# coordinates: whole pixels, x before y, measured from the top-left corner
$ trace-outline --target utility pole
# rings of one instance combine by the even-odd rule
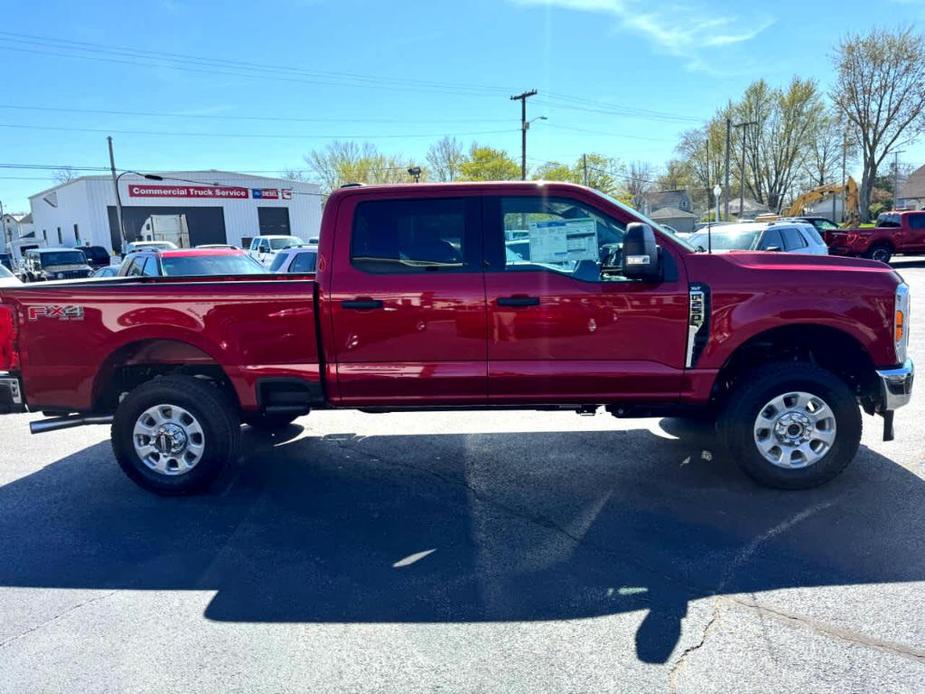
[[[737,129],[742,129],[742,147],[740,173],[740,194],[739,199],[740,205],[738,219],[741,220],[744,207],[744,192],[746,173],[745,175],[746,153],[746,147],[747,127],[758,124],[757,121],[750,121],[740,123],[733,125]],[[727,158],[728,156],[728,146],[727,148]],[[727,172],[728,170],[728,162],[727,164]]]
[[[7,225],[4,214],[2,200],[0,200],[0,224],[2,224],[2,233],[4,249],[5,252],[9,252],[9,245],[11,241],[7,236]]]
[[[589,186],[588,166],[587,161],[587,155],[582,153],[583,182],[584,186]]]
[[[522,142],[521,180],[526,180],[526,172],[527,168],[526,161],[527,139],[527,131],[529,128],[529,124],[527,120],[526,109],[526,102],[528,98],[538,94],[536,88],[511,97],[509,98],[514,101],[521,100],[521,120]]]
[[[727,116],[726,121],[725,156],[725,165],[724,188],[725,192],[724,203],[724,211],[725,221],[729,220],[729,197],[730,158],[731,136],[731,128],[732,126],[731,119]]]
[[[121,247],[120,251],[124,253],[126,242],[121,199],[118,184],[118,178],[116,173],[116,169],[114,161],[113,144],[111,136],[107,136],[109,154],[111,170],[116,202],[117,220]]]

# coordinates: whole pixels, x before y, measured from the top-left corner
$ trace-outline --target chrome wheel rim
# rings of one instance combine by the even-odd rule
[[[872,257],[873,259],[882,262],[886,262],[889,258],[889,252],[883,249],[877,249],[873,252]]]
[[[136,453],[143,464],[156,473],[168,476],[176,476],[188,473],[201,461],[204,451],[205,437],[202,427],[196,418],[187,410],[171,404],[160,404],[146,410],[137,417],[133,432],[133,442]]]
[[[769,401],[758,413],[754,426],[754,441],[758,450],[767,461],[778,467],[786,469],[801,469],[815,464],[831,450],[836,438],[836,421],[833,411],[822,398],[807,392],[793,391],[778,396]]]

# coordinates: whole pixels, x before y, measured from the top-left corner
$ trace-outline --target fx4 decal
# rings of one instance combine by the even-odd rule
[[[31,321],[36,321],[43,318],[47,318],[65,321],[81,321],[84,317],[84,310],[82,306],[68,305],[63,306],[59,305],[38,305],[28,307],[28,319]]]

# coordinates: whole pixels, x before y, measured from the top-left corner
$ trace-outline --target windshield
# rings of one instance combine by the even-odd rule
[[[688,243],[696,249],[707,250],[710,246],[714,250],[752,250],[756,247],[761,231],[725,232],[716,229],[712,234],[712,242],[708,238],[708,233],[704,231],[697,232],[688,237]]]
[[[44,267],[63,265],[86,264],[86,257],[79,251],[62,251],[60,252],[48,252],[40,254],[41,262]]]
[[[266,274],[268,271],[262,265],[246,255],[198,255],[196,256],[170,256],[162,258],[162,265],[164,274],[170,276],[236,275]]]
[[[283,238],[270,239],[270,245],[272,250],[279,250],[290,247],[290,246],[299,245],[303,243],[301,239],[294,237],[287,237]]]

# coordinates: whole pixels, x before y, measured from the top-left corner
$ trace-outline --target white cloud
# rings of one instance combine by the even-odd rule
[[[715,8],[681,2],[659,3],[653,0],[510,0],[516,4],[527,6],[544,6],[609,15],[614,18],[621,29],[644,37],[659,51],[684,58],[688,69],[710,71],[705,55],[709,50],[748,42],[775,22],[766,16],[742,16],[723,14]]]

